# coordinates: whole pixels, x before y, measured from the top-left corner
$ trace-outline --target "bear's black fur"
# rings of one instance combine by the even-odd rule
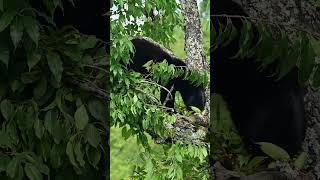
[[[182,66],[187,67],[185,63],[182,60],[175,57],[167,52],[161,47],[151,42],[147,39],[143,38],[134,38],[130,41],[133,43],[135,51],[132,57],[132,63],[128,67],[128,68],[146,75],[147,71],[143,66],[146,63],[151,60],[155,62],[160,62],[167,59],[168,64],[172,64],[176,66]],[[191,83],[191,81],[185,80],[181,77],[176,77],[178,78],[171,79],[167,85],[165,86],[167,90],[161,89],[160,99],[162,103],[165,101],[168,95],[168,90],[170,90],[173,84],[173,88],[171,92],[172,96],[167,101],[165,105],[170,108],[174,108],[174,103],[175,95],[176,91],[179,91],[187,108],[190,110],[190,106],[194,106],[202,110],[203,110],[206,102],[205,97],[204,88],[201,86],[196,86]]]
[[[270,76],[270,69],[262,72],[258,71],[258,64],[254,58],[238,59],[229,59],[239,51],[239,34],[231,43],[224,47],[220,46],[211,53],[213,61],[211,64],[212,88],[213,92],[222,95],[227,104],[234,122],[241,136],[243,136],[252,153],[257,153],[261,151],[254,146],[252,146],[254,142],[270,142],[283,148],[290,154],[294,154],[301,150],[301,146],[304,139],[305,129],[305,121],[303,95],[302,89],[298,83],[298,75],[297,68],[293,69],[290,73],[277,82],[275,77]],[[213,15],[218,15],[222,14],[233,15],[248,16],[241,6],[231,0],[215,0],[211,11]],[[226,24],[226,17],[220,17],[212,16],[211,21],[217,31],[219,27],[218,19],[224,27]],[[231,18],[232,22],[239,32],[243,25],[242,21],[238,18]],[[258,39],[257,29],[253,24],[255,40]]]

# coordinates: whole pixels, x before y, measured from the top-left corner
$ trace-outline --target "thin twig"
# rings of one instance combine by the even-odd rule
[[[170,95],[172,97],[171,91],[170,91],[165,87],[161,85],[154,82],[145,80],[141,80],[141,83],[147,83],[155,85],[167,91]]]
[[[163,101],[163,105],[165,105],[167,103],[170,98],[169,97],[169,93],[168,93],[164,102]],[[174,84],[173,84],[170,89],[170,94],[171,94],[174,88]],[[174,101],[173,97],[171,95],[171,97],[173,100]]]
[[[137,88],[134,89],[136,90],[144,94],[145,94],[150,97],[154,99],[159,102],[159,99],[152,94],[146,92],[141,89]]]

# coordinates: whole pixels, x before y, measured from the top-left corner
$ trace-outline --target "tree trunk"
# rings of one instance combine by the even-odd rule
[[[182,12],[184,19],[185,44],[184,48],[187,56],[186,60],[186,64],[192,69],[196,69],[201,72],[209,72],[209,65],[205,57],[203,46],[203,37],[201,28],[200,17],[197,5],[197,0],[184,0],[181,2],[182,6]],[[206,99],[206,104],[205,109],[207,113],[205,114],[205,118],[196,118],[203,121],[208,121],[204,123],[207,124],[210,118],[210,90],[208,86],[205,93]]]

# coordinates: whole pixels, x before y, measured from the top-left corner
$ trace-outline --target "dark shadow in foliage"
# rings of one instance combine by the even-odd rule
[[[53,21],[59,29],[65,26],[71,25],[77,29],[81,33],[88,35],[94,35],[98,38],[105,42],[109,41],[110,37],[109,28],[110,30],[110,24],[108,20],[108,16],[105,15],[109,9],[109,1],[104,0],[86,1],[76,0],[71,1],[62,1],[63,8],[57,7],[53,14]],[[31,0],[32,7],[41,12],[45,12],[50,13],[50,10],[44,5],[42,0]],[[42,24],[48,25],[47,20],[43,17],[39,16],[39,20],[44,23]]]
[[[167,52],[163,48],[156,44],[146,39],[142,38],[134,38],[130,41],[133,43],[135,53],[132,56],[132,63],[128,64],[128,68],[146,75],[148,72],[144,66],[148,61],[152,60],[156,63],[166,60],[170,66],[170,64],[181,67],[187,67],[185,63],[182,60],[175,57]],[[174,104],[175,96],[176,91],[179,91],[185,104],[189,110],[191,110],[190,106],[194,106],[203,111],[206,102],[205,97],[204,89],[201,85],[199,86],[194,85],[190,80],[184,80],[183,77],[177,77],[170,80],[165,87],[167,90],[161,89],[160,99],[162,103],[166,101],[165,107],[174,108]],[[167,99],[168,94],[168,90],[170,90],[173,85],[173,87],[171,92],[172,96],[170,99]]]
[[[304,139],[305,129],[305,124],[303,94],[302,89],[298,83],[298,75],[297,68],[293,68],[288,74],[278,81],[275,81],[276,77],[270,76],[273,71],[272,65],[261,72],[257,70],[259,65],[255,57],[240,59],[231,59],[239,50],[240,32],[234,40],[224,47],[219,44],[211,54],[214,63],[211,63],[212,87],[213,92],[222,95],[227,104],[234,122],[241,136],[243,136],[249,150],[256,155],[262,152],[253,144],[256,142],[270,142],[283,148],[291,155],[296,153],[301,150],[301,146]],[[231,0],[215,0],[211,11],[213,15],[223,15],[221,14],[247,16],[241,6]],[[226,26],[228,18],[211,16],[211,21],[216,31],[219,32],[220,25]],[[243,21],[238,18],[231,18],[232,23],[236,28],[239,33],[243,26]],[[252,25],[254,36],[253,41],[257,42],[258,38],[257,27]]]
[[[63,8],[57,7],[54,12],[50,12],[50,10],[44,5],[42,0],[31,0],[31,4],[33,8],[40,12],[46,12],[47,17],[50,17],[49,13],[53,13],[53,22],[40,15],[39,13],[37,19],[45,26],[50,26],[55,25],[58,30],[66,26],[73,26],[79,33],[87,35],[93,35],[101,40],[104,43],[102,43],[106,50],[106,54],[109,54],[110,50],[109,48],[110,30],[110,25],[109,16],[106,15],[110,8],[110,2],[105,0],[99,0],[89,1],[85,0],[62,1]],[[85,172],[86,177],[82,176],[76,177],[69,177],[69,179],[90,179],[93,177],[101,179],[109,179],[109,163],[110,159],[109,154],[109,146],[107,145],[109,133],[107,132],[103,137],[102,144],[107,152],[101,153],[107,156],[102,156],[100,161],[98,165],[99,171],[87,165],[86,170],[91,172]],[[56,179],[66,179],[65,174],[69,174],[68,171],[58,170],[60,172],[56,172]],[[74,168],[68,167],[70,171]],[[94,97],[91,98],[93,101]],[[108,109],[107,105],[105,108]]]

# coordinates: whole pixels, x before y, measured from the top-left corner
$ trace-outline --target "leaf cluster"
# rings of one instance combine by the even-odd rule
[[[310,82],[315,87],[319,87],[319,66],[316,62],[316,53],[313,44],[313,39],[312,35],[307,34],[304,32],[297,32],[297,36],[293,41],[285,31],[286,27],[272,25],[261,22],[254,24],[247,19],[241,19],[242,23],[241,30],[233,24],[231,18],[237,18],[235,17],[226,17],[226,22],[224,26],[219,22],[219,29],[213,29],[213,34],[212,38],[213,51],[217,48],[227,47],[231,43],[238,43],[239,49],[236,54],[230,55],[230,59],[245,59],[258,62],[260,65],[259,70],[272,69],[270,75],[274,76],[275,80],[279,80],[289,74],[294,68],[298,68],[299,80],[300,84],[304,85]]]
[[[62,1],[48,0],[43,1],[46,9],[41,10],[33,8],[27,0],[0,0],[0,98],[1,104],[0,127],[1,131],[0,146],[0,179],[30,179],[35,180],[48,179],[80,179],[84,178],[95,179],[106,175],[107,146],[106,142],[107,124],[107,106],[105,101],[91,96],[92,95],[80,90],[74,85],[69,84],[64,80],[68,77],[91,83],[93,87],[105,89],[107,73],[100,70],[107,66],[105,51],[98,39],[93,36],[88,36],[81,34],[71,27],[57,28],[52,21],[52,15],[55,9],[62,6]],[[39,16],[44,18],[46,23],[40,21]],[[50,14],[45,14],[45,10],[49,10]]]

